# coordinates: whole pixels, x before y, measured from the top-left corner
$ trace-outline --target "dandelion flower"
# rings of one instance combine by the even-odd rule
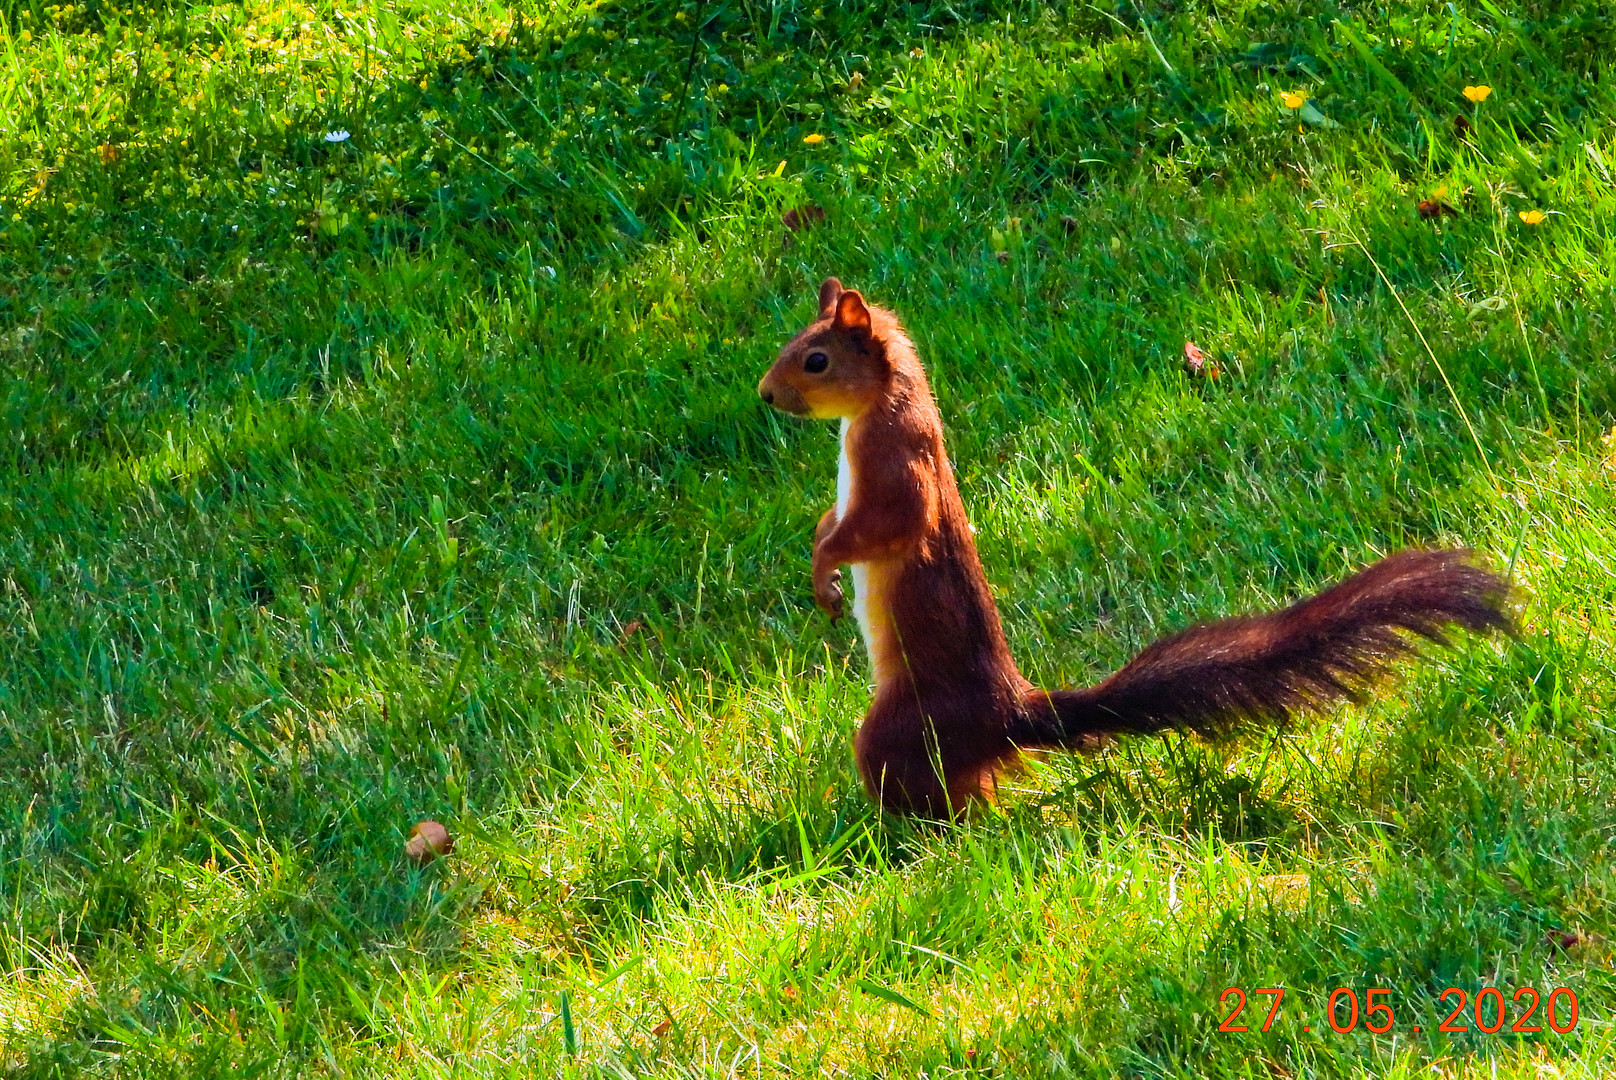
[[[347,130],[333,130],[325,133],[324,137],[324,141],[328,143],[341,143],[347,141],[351,136]]]
[[[1292,110],[1299,110],[1307,101],[1309,96],[1306,92],[1298,91],[1292,92],[1282,92],[1281,97],[1285,107]]]
[[[802,142],[807,145],[817,145],[825,141],[825,135],[818,133],[813,133],[803,137]]]
[[[1518,215],[1521,221],[1528,225],[1536,225],[1544,221],[1546,216],[1544,212],[1540,210],[1534,209],[1532,210],[1519,212]]]
[[[1462,92],[1465,98],[1474,103],[1479,103],[1485,101],[1492,91],[1491,87],[1486,85],[1466,85]]]

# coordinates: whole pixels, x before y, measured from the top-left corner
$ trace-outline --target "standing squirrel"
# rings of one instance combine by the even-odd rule
[[[1211,733],[1247,719],[1281,723],[1293,712],[1344,698],[1358,700],[1375,676],[1414,646],[1399,630],[1445,644],[1444,629],[1455,624],[1471,631],[1509,630],[1506,581],[1472,562],[1468,550],[1403,551],[1308,599],[1275,613],[1199,625],[1155,642],[1104,681],[1084,689],[1041,691],[1023,678],[1010,654],[944,447],[941,419],[913,345],[895,317],[829,277],[820,288],[818,318],[786,345],[758,388],[763,401],[793,415],[842,421],[836,505],[822,516],[815,533],[811,574],[816,602],[835,620],[842,614],[841,564],[851,564],[855,612],[875,679],[874,699],[855,739],[856,762],[869,793],[884,809],[941,818],[957,814],[976,796],[990,797],[996,772],[1016,763],[1020,749],[1093,749],[1110,736],[1184,730]]]

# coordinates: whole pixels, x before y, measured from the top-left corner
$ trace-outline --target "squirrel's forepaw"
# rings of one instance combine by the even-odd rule
[[[834,622],[843,616],[843,593],[839,584],[842,574],[841,569],[835,569],[822,581],[815,584],[815,599],[817,604]]]

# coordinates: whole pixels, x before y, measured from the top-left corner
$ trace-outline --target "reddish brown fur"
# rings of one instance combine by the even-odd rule
[[[1413,646],[1400,630],[1440,642],[1449,624],[1479,631],[1507,627],[1504,580],[1470,562],[1464,551],[1407,551],[1383,560],[1337,586],[1281,612],[1202,625],[1155,643],[1113,675],[1090,689],[1047,692],[1033,688],[1020,674],[1008,649],[943,444],[941,421],[915,350],[892,313],[870,306],[832,277],[821,286],[819,317],[786,345],[758,388],[765,401],[796,415],[843,419],[848,505],[825,513],[816,532],[812,565],[815,599],[834,619],[843,613],[839,566],[851,564],[866,582],[856,599],[876,681],[874,699],[855,740],[856,761],[868,789],[885,809],[945,817],[959,811],[1026,747],[1096,747],[1107,735],[1187,729],[1206,733],[1245,720],[1284,721],[1293,711],[1360,696],[1372,679]],[[821,354],[826,366],[815,374],[804,366]]]

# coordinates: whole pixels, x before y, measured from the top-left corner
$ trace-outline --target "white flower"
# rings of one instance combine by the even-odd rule
[[[339,143],[347,141],[350,137],[350,133],[346,130],[334,130],[326,132],[324,136],[324,141],[328,143]]]

